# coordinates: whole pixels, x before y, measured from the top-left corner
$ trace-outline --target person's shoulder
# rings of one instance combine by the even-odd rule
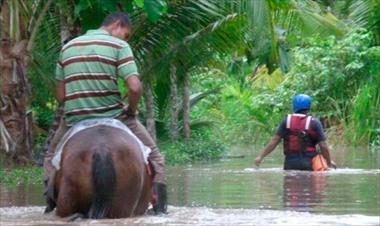
[[[279,125],[286,125],[288,116],[290,115],[288,114],[287,114],[281,119],[283,120],[281,120]]]
[[[88,30],[85,34],[81,36],[76,39],[77,41],[90,42],[107,42],[120,47],[129,47],[129,44],[125,41],[117,37],[111,35],[106,31],[102,29],[98,29],[94,30]]]
[[[109,35],[106,37],[108,40],[108,41],[112,42],[118,45],[123,48],[130,48],[130,45],[125,41],[116,37]]]
[[[312,116],[311,123],[312,126],[318,127],[322,127],[322,124],[319,118]]]
[[[311,115],[312,119],[311,118],[312,122],[318,123],[321,124],[321,122],[319,118],[312,116]]]

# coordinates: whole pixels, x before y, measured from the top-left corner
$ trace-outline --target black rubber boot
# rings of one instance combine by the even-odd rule
[[[156,215],[165,214],[167,214],[167,196],[166,185],[161,183],[154,183],[153,186],[153,192],[156,194],[157,198],[157,202],[153,205],[153,209]]]

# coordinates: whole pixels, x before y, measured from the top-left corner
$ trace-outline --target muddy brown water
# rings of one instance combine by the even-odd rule
[[[228,157],[221,160],[188,165],[168,167],[168,178],[169,214],[161,217],[149,216],[138,217],[127,219],[101,220],[82,220],[70,223],[51,214],[43,215],[44,203],[42,194],[43,186],[39,184],[22,184],[10,187],[0,184],[0,225],[141,225],[380,225],[380,151],[371,151],[367,149],[349,148],[343,147],[335,149],[333,156],[340,168],[325,173],[290,171],[282,171],[282,164],[283,157],[280,149],[266,158],[261,167],[257,168],[253,166],[255,155],[261,150],[257,148],[233,148],[228,156],[244,156],[244,158],[234,158]]]

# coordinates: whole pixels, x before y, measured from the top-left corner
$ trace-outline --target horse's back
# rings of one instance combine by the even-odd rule
[[[142,153],[139,145],[133,136],[120,129],[107,126],[96,126],[79,132],[67,141],[63,151],[61,166],[61,179],[59,185],[59,193],[57,207],[57,214],[61,216],[69,215],[78,212],[86,214],[90,211],[94,218],[103,217],[113,218],[126,217],[143,214],[147,207],[149,200],[150,185]],[[109,204],[105,212],[94,212],[93,209],[100,209],[96,206],[96,202]],[[67,199],[71,200],[71,204],[67,204]]]

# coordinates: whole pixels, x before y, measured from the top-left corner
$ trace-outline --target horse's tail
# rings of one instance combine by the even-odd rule
[[[113,194],[116,186],[116,174],[111,154],[108,148],[104,145],[100,145],[97,149],[93,155],[92,164],[92,171],[93,193],[93,198],[88,217],[96,219],[105,217],[110,209],[110,205],[112,201]]]

